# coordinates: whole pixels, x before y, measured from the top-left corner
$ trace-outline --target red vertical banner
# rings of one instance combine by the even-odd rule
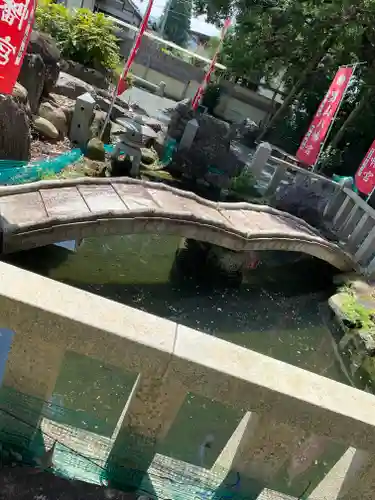
[[[362,161],[355,175],[355,184],[359,191],[364,194],[370,195],[375,187],[375,139],[371,146],[366,155]]]
[[[147,27],[153,4],[154,0],[149,0],[144,16],[137,35],[132,49],[130,53],[117,87],[117,95],[121,95],[127,88],[126,79],[127,75],[132,64],[133,63],[137,53],[140,46],[143,35]]]
[[[35,0],[20,0],[19,2],[14,0],[0,0],[0,93],[10,94],[13,90],[19,74],[23,59],[31,33],[35,9]]]
[[[296,155],[299,160],[306,165],[311,166],[315,164],[319,156],[323,144],[332,122],[340,105],[349,83],[354,70],[353,67],[340,67],[337,72],[331,85],[328,91],[320,105],[310,125],[308,130],[301,143]]]
[[[221,33],[221,37],[220,42],[212,60],[209,68],[204,78],[202,83],[197,90],[197,91],[193,98],[192,103],[192,107],[195,111],[198,108],[200,101],[209,82],[211,74],[214,70],[217,59],[222,47],[225,36],[229,28],[232,20],[228,18],[224,23]]]

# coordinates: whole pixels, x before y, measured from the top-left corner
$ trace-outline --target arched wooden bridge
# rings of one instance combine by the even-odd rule
[[[61,241],[114,234],[152,233],[177,235],[207,242],[237,251],[260,250],[282,250],[303,252],[327,261],[340,270],[346,271],[355,267],[352,257],[336,244],[327,240],[316,230],[300,219],[267,206],[244,203],[217,203],[208,201],[193,194],[162,184],[124,178],[99,179],[89,178],[45,181],[17,186],[0,187],[1,235],[1,253],[10,253],[42,246]]]

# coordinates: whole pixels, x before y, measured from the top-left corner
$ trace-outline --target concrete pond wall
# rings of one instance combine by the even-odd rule
[[[123,474],[126,467],[140,471],[139,479],[144,479],[155,454],[162,453],[169,464],[173,457],[170,446],[184,436],[185,417],[190,398],[198,398],[202,403],[202,411],[208,405],[217,417],[201,432],[222,436],[208,447],[205,468],[225,470],[226,484],[240,473],[243,495],[257,495],[266,487],[293,496],[315,489],[349,448],[355,453],[346,470],[334,482],[342,500],[369,500],[373,498],[375,434],[374,429],[375,399],[371,394],[355,389],[181,325],[2,263],[1,267],[0,314],[3,327],[15,332],[7,360],[2,391],[18,390],[19,400],[13,402],[13,411],[22,406],[31,427],[28,439],[33,440],[34,433],[42,424],[45,431],[44,401],[49,401],[64,386],[67,399],[81,376],[71,370],[80,364],[67,362],[73,355],[98,368],[86,369],[87,390],[75,390],[70,409],[76,416],[91,405],[92,413],[118,415],[113,430],[102,435],[86,430],[86,440],[80,440],[71,433],[66,444],[74,448],[84,445],[86,455],[104,460],[106,469]],[[99,390],[105,369],[117,373],[116,398],[102,402],[96,397],[109,392]],[[184,445],[178,448],[179,459],[201,468],[199,452],[188,457],[184,455]],[[20,403],[28,397],[41,401],[41,407],[34,406],[32,413]],[[196,450],[200,449],[204,435],[190,436],[190,447],[196,441]],[[51,422],[47,432],[54,440],[53,427],[57,425]],[[1,419],[1,431],[6,430],[9,420]],[[198,413],[195,417],[198,426],[200,417]],[[117,406],[122,401],[123,410]]]
[[[329,299],[329,305],[334,316],[333,331],[334,338],[338,348],[338,352],[342,359],[344,369],[352,385],[375,394],[375,288],[360,276],[353,273],[349,275],[337,276],[338,292]]]

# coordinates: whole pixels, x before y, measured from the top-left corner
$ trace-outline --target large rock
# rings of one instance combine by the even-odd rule
[[[91,177],[105,177],[106,173],[106,170],[108,166],[107,162],[101,161],[97,161],[91,160],[85,157],[83,157],[79,162],[75,164],[76,170],[82,172],[84,176]]]
[[[230,139],[229,134],[230,128],[229,124],[210,115],[205,114],[200,116],[198,115],[197,119],[199,126],[197,133],[193,142],[193,146],[207,163],[208,165],[217,166],[228,153],[230,146]]]
[[[103,89],[107,89],[109,84],[108,77],[105,73],[92,68],[88,68],[79,63],[73,61],[67,60],[61,61],[61,69],[65,72],[95,87]]]
[[[195,113],[191,107],[191,99],[185,99],[177,104],[170,112],[170,119],[168,127],[168,136],[175,139],[179,142],[180,141],[188,121],[195,117]]]
[[[39,54],[43,60],[46,68],[46,71],[43,90],[43,94],[46,96],[51,92],[58,79],[60,68],[60,52],[54,40],[49,35],[36,31],[32,31],[27,49],[27,53],[32,54]]]
[[[66,114],[65,115],[64,110],[57,106],[53,105],[51,101],[46,101],[41,103],[38,111],[38,115],[43,118],[44,118],[53,124],[56,128],[61,136],[67,135],[68,130],[68,126]]]
[[[119,118],[123,118],[129,116],[128,109],[124,103],[117,98],[112,108],[111,113],[111,120],[115,121]],[[111,104],[111,100],[112,99],[96,95],[96,102],[102,111],[108,112]]]
[[[333,196],[334,188],[331,183],[326,182],[314,181],[306,177],[303,183],[292,182],[288,184],[284,184],[280,185],[270,203],[278,209],[299,217],[318,229],[325,229],[322,222],[322,214],[327,201]]]
[[[251,148],[255,146],[255,141],[259,133],[259,126],[255,122],[248,118],[247,118],[242,121],[238,123],[233,124],[230,129],[230,134],[231,140],[237,140]]]
[[[94,137],[88,142],[85,156],[91,160],[98,161],[104,161],[105,159],[105,151],[103,142],[98,139],[99,138]]]
[[[8,159],[22,161],[26,161],[30,159],[30,145],[31,141],[30,130],[30,123],[27,111],[21,103],[17,102],[15,98],[9,95],[0,94],[0,159]]]
[[[54,93],[63,95],[71,99],[76,99],[81,95],[87,92],[95,94],[93,86],[75,77],[64,72],[60,72],[59,77],[53,90]]]
[[[28,92],[28,97],[32,113],[36,113],[39,107],[40,102],[44,86],[46,72],[46,68],[41,56],[36,54],[27,54],[24,58],[18,79],[19,81]]]
[[[19,102],[22,104],[27,105],[28,103],[28,93],[25,87],[18,82],[16,82],[12,92],[12,96]]]
[[[64,113],[66,118],[68,131],[69,131],[75,107],[75,100],[69,98],[65,96],[51,93],[48,99],[53,105],[60,108]]]
[[[211,186],[222,189],[228,187],[230,183],[230,179],[238,173],[239,167],[237,159],[230,151],[230,129],[228,123],[207,114],[201,115],[192,111],[190,100],[185,100],[177,104],[171,114],[171,118],[168,129],[168,135],[178,141],[180,140],[184,132],[187,122],[193,118],[197,120],[199,126],[191,146],[189,149],[176,150],[173,154],[170,169],[179,172],[192,179],[201,180]]]
[[[218,158],[222,158],[229,150],[230,142],[230,127],[227,123],[212,116],[207,114],[201,115],[193,111],[191,107],[191,100],[187,99],[179,102],[171,112],[171,118],[168,127],[168,136],[175,139],[179,142],[184,132],[187,122],[194,118],[198,121],[199,127],[193,142],[195,153],[199,155],[212,165],[217,165]]]
[[[33,125],[34,129],[38,132],[39,135],[47,139],[50,139],[55,140],[59,137],[59,133],[56,127],[48,120],[42,117],[38,116],[36,116],[33,121]]]

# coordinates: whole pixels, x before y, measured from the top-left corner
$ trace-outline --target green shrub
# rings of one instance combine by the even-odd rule
[[[117,65],[116,69],[112,71],[112,84],[116,84],[121,77],[125,65],[125,61],[122,61],[121,63]],[[127,83],[128,87],[129,88],[133,87],[134,83],[134,78],[133,74],[129,71],[126,78]]]
[[[87,9],[78,9],[73,15],[71,25],[71,30],[69,39],[69,43],[66,47],[71,59],[86,65],[100,68],[100,66],[106,69],[115,69],[119,62],[119,49],[114,31],[114,26],[112,22],[101,13],[94,13]]]
[[[64,5],[52,3],[52,0],[44,0],[37,5],[35,25],[38,30],[48,33],[55,39],[61,51],[63,57],[96,69],[115,70],[120,63],[120,54],[113,23],[102,13],[94,13],[88,9],[78,9],[70,12]]]
[[[256,181],[253,175],[250,171],[244,169],[239,176],[233,178],[231,182],[230,190],[242,195],[252,195],[255,189],[255,185]]]
[[[35,14],[35,23],[38,30],[49,34],[54,38],[55,38],[59,45],[67,42],[69,35],[71,16],[69,10],[63,5],[54,3],[50,0],[46,0],[38,3]]]

